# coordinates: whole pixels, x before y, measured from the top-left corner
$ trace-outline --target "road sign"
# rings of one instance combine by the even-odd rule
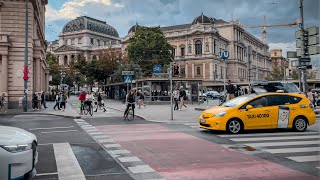
[[[159,65],[155,65],[153,68],[153,72],[156,73],[160,73],[161,71],[161,66]]]
[[[320,46],[310,46],[309,48],[308,46],[308,51],[309,55],[313,55],[320,54]]]
[[[319,27],[309,27],[311,28],[307,28],[306,31],[308,32],[308,36],[318,35],[319,33]]]
[[[130,76],[134,75],[134,71],[122,71],[122,75],[132,75]]]
[[[297,52],[295,51],[287,51],[287,58],[297,58]]]
[[[225,60],[229,58],[229,52],[225,50],[224,50],[220,52],[219,51],[219,56],[220,58]]]
[[[124,82],[127,83],[132,83],[132,76],[130,75],[125,75],[124,78]]]
[[[310,65],[311,59],[312,58],[300,58],[300,64],[298,65],[302,66],[306,66]]]

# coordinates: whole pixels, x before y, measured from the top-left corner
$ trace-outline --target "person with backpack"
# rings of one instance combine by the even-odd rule
[[[38,110],[38,97],[36,93],[37,92],[34,92],[32,98],[32,109],[34,110]]]
[[[144,103],[144,96],[142,92],[140,91],[142,90],[138,90],[137,95],[138,105],[140,109],[142,104],[146,109],[146,105]]]
[[[235,86],[232,84],[231,85],[231,81],[229,79],[228,84],[226,88],[227,92],[227,101],[233,99],[235,96],[236,90],[237,90]]]
[[[179,99],[179,90],[177,86],[176,88],[173,92],[173,96],[175,104],[174,109],[174,110],[178,110],[179,108],[179,103],[178,105]]]
[[[46,109],[47,108],[46,105],[45,94],[46,93],[42,91],[41,98],[41,103],[44,107]]]
[[[186,109],[187,107],[184,102],[187,98],[186,93],[187,92],[183,89],[183,85],[182,87],[181,85],[179,93],[180,105],[180,109],[179,110],[183,109],[182,108],[183,105]]]
[[[99,106],[101,110],[101,108],[102,106],[104,111],[102,112],[106,112],[106,110],[103,103],[102,102],[102,97],[100,91],[97,98],[97,103],[96,110],[93,112],[97,112]]]
[[[0,95],[0,113],[2,112],[2,108],[3,109],[6,102],[5,99],[5,93],[3,93],[1,97]],[[5,108],[4,111],[5,112],[6,112]]]
[[[57,93],[55,99],[56,104],[55,104],[54,109],[55,111],[57,106],[58,110],[62,110],[60,108],[60,97],[59,93]]]
[[[63,92],[61,93],[60,94],[60,108],[63,110],[61,111],[65,111],[66,107],[67,95]]]

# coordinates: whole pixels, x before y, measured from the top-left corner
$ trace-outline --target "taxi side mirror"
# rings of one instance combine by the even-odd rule
[[[250,108],[251,109],[254,107],[252,105],[247,105],[246,108],[247,112]]]

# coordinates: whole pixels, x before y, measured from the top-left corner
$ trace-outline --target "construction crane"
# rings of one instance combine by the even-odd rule
[[[297,21],[285,24],[274,24],[266,25],[266,18],[267,17],[263,16],[263,25],[246,26],[241,26],[244,28],[261,28],[262,26],[262,40],[265,44],[266,42],[266,27],[274,27],[289,26],[294,26],[299,24],[299,20],[297,20]]]

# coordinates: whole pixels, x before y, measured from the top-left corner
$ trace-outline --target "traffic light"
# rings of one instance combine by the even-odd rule
[[[173,73],[175,75],[179,75],[179,66],[174,66]]]

